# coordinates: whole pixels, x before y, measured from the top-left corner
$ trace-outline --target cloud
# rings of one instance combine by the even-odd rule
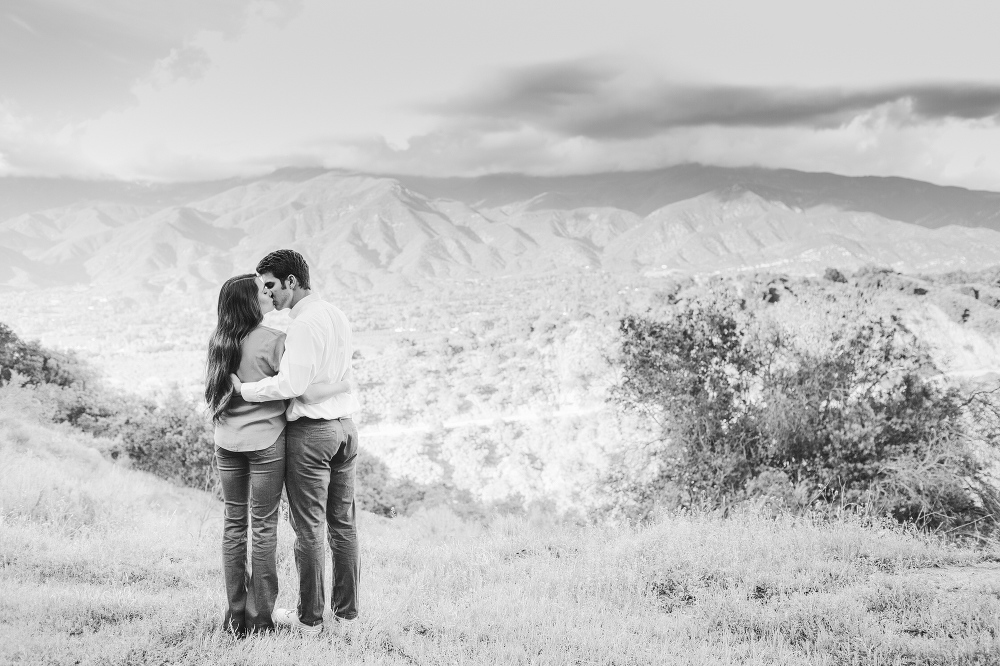
[[[150,62],[132,89],[142,103],[137,107],[108,113],[99,118],[54,124],[0,98],[0,174],[109,176],[145,180],[187,180],[258,174],[287,165],[313,165],[373,172],[447,176],[515,172],[549,175],[658,168],[684,162],[829,171],[850,175],[895,175],[942,183],[1000,191],[1000,86],[973,84],[928,84],[849,89],[682,84],[595,59],[514,69],[485,79],[479,87],[466,87],[449,100],[423,107],[424,115],[415,119],[410,106],[348,126],[325,119],[319,125],[296,113],[308,97],[294,97],[301,84],[289,85],[282,95],[253,79],[251,88],[208,89],[221,79],[222,64],[197,84],[188,84],[212,65],[202,45],[222,63],[244,62],[211,45],[222,42],[213,37],[210,42],[176,42]],[[284,112],[231,115],[230,99],[241,106],[255,85],[283,103]],[[233,39],[225,48],[252,45]],[[391,141],[379,133],[389,129]],[[253,35],[259,23],[244,33]]]
[[[22,29],[32,34],[33,35],[37,35],[38,33],[33,27],[26,22],[21,19],[17,16],[13,14],[8,14],[6,18]]]
[[[130,103],[132,86],[156,68],[159,75],[198,76],[207,68],[204,51],[198,52],[194,41],[207,30],[232,37],[242,32],[250,15],[281,24],[300,9],[302,0],[101,0],[9,0],[5,5],[6,14],[0,16],[0,100],[20,113],[58,124],[81,119]]]
[[[1000,86],[980,84],[934,84],[900,85],[866,89],[822,89],[683,84],[657,81],[638,81],[612,66],[592,61],[578,61],[520,68],[502,74],[484,88],[469,95],[426,107],[449,121],[489,130],[503,127],[534,126],[562,135],[607,139],[651,137],[675,128],[704,126],[776,128],[785,127],[828,128],[842,126],[858,116],[887,105],[895,105],[900,123],[933,121],[951,118],[995,121],[1000,111]]]
[[[516,172],[544,175],[654,169],[684,162],[729,166],[756,166],[861,175],[901,176],[938,183],[1000,191],[1000,127],[950,117],[933,124],[899,123],[898,117],[911,112],[911,104],[899,102],[861,114],[845,125],[818,129],[798,126],[760,127],[706,125],[668,129],[652,137],[600,138],[563,135],[533,126],[495,128],[488,131],[473,126],[440,127],[428,133],[411,136],[405,148],[378,135],[311,137],[292,143],[260,145],[247,140],[213,148],[183,147],[151,137],[118,154],[99,154],[80,142],[79,130],[69,127],[55,135],[33,130],[25,119],[0,112],[0,174],[61,175],[171,181],[259,175],[287,165],[345,168],[372,173],[445,176]]]
[[[93,166],[79,148],[79,126],[66,125],[53,131],[40,127],[33,118],[16,114],[0,101],[0,176],[15,175],[31,175],[38,176],[67,175],[85,177],[105,175],[96,173]]]
[[[211,65],[210,55],[202,48],[194,45],[187,45],[180,48],[173,48],[167,56],[156,61],[152,70],[144,79],[156,87],[161,87],[179,79],[195,80],[201,77]]]
[[[654,169],[687,162],[736,167],[751,166],[831,172],[854,176],[872,175],[905,177],[945,184],[1000,191],[1000,124],[971,123],[960,117],[944,117],[935,123],[901,123],[898,118],[912,114],[913,102],[895,102],[861,113],[843,125],[821,128],[793,125],[759,127],[711,125],[673,127],[648,137],[594,137],[562,134],[531,124],[496,124],[487,129],[469,124],[443,125],[430,132],[410,137],[405,148],[379,137],[337,138],[300,145],[298,152],[264,157],[256,164],[277,166],[295,164],[345,168],[384,174],[400,173],[437,176],[474,176],[495,173],[523,173],[547,175]]]

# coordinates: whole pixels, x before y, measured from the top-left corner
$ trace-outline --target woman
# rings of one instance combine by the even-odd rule
[[[278,509],[285,471],[285,401],[249,403],[233,391],[229,376],[233,372],[243,381],[255,381],[277,374],[284,347],[284,333],[261,324],[264,314],[274,309],[272,301],[261,280],[252,273],[229,278],[221,288],[218,303],[218,323],[209,342],[206,378],[205,398],[215,426],[216,455],[225,506],[223,544],[223,566],[228,602],[223,628],[237,635],[273,629],[271,616],[278,590],[276,551]],[[300,399],[307,403],[323,401],[336,393],[349,390],[349,382],[313,385]],[[251,567],[247,572],[247,545],[248,509],[252,540]]]

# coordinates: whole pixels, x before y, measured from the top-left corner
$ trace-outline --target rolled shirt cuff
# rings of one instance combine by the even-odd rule
[[[240,395],[248,402],[260,402],[257,396],[257,382],[246,382],[241,385]]]

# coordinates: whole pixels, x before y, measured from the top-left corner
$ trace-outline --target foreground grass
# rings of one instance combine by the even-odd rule
[[[486,528],[461,522],[445,509],[395,521],[362,515],[363,617],[355,635],[301,638],[282,633],[237,641],[218,631],[223,599],[219,547],[222,511],[211,497],[113,466],[71,432],[46,428],[7,416],[0,423],[0,663],[25,664],[753,664],[1000,664],[1000,577],[995,550],[964,550],[896,528],[869,528],[850,521],[828,524],[746,515],[724,521],[706,517],[670,517],[648,528],[582,527],[502,517]],[[290,530],[283,524],[280,539],[281,605],[294,605],[295,585]]]

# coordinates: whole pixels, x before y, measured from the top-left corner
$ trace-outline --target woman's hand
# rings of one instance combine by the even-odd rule
[[[236,374],[230,374],[230,378],[232,383],[234,393],[239,394],[241,391],[242,383]]]

